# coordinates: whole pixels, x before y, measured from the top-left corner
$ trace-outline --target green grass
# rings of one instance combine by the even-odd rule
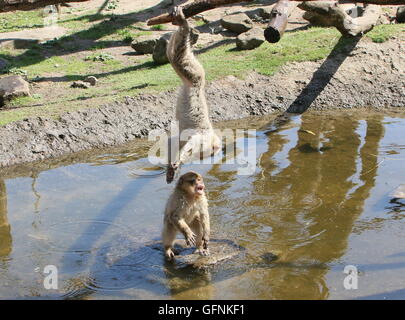
[[[195,24],[197,27],[206,25],[208,23],[202,20],[197,20],[196,19]]]
[[[159,24],[151,26],[152,31],[153,30],[160,31],[165,30],[165,29],[164,25]]]
[[[403,24],[396,24],[392,25],[380,25],[376,27],[372,30],[366,34],[366,36],[376,43],[382,43],[387,41],[394,36],[402,32],[405,32],[405,25]]]
[[[43,9],[37,9],[39,10],[27,11],[20,11],[4,13],[0,13],[0,33],[6,32],[17,31],[24,29],[31,28],[35,28],[42,27],[44,19],[42,15]]]
[[[30,55],[20,56],[21,52],[9,51],[0,52],[0,57],[6,57],[10,60],[10,54],[19,57],[12,62],[12,66],[27,71],[28,78],[45,77],[56,70],[65,80],[59,83],[59,90],[67,91],[56,98],[52,97],[18,101],[13,105],[32,106],[25,108],[7,110],[0,112],[0,125],[28,117],[37,116],[56,118],[62,113],[90,107],[97,107],[103,104],[122,99],[125,96],[135,96],[140,93],[154,93],[179,87],[180,81],[170,65],[159,66],[154,64],[150,56],[145,57],[133,65],[128,66],[116,59],[101,61],[86,61],[82,58],[71,56],[54,56],[44,59],[42,48],[35,48]],[[237,51],[234,43],[215,48],[198,56],[206,71],[207,80],[211,81],[231,74],[242,79],[250,71],[254,70],[265,75],[272,75],[283,65],[290,62],[315,61],[326,58],[339,41],[341,35],[335,28],[311,28],[304,31],[286,33],[279,43],[273,44],[265,43],[259,48],[249,51]],[[389,38],[401,34],[403,25],[391,25],[378,27],[367,35],[372,41],[379,37]],[[88,89],[70,89],[68,81],[84,79],[87,75],[94,75],[99,79],[99,83],[95,86]],[[343,46],[351,40],[344,40],[339,42],[339,46]],[[96,57],[100,56],[103,52],[97,51],[91,56]],[[108,53],[108,48],[102,51]]]

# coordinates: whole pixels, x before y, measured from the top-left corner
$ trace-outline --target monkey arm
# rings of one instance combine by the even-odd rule
[[[173,214],[170,219],[170,221],[184,236],[188,245],[195,245],[196,241],[196,236],[192,231],[183,218],[181,218],[177,215]]]

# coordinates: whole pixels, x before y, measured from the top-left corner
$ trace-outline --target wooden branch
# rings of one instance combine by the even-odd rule
[[[182,6],[185,17],[188,18],[195,15],[208,10],[214,9],[221,6],[225,6],[231,4],[243,2],[251,2],[255,0],[247,0],[243,1],[239,0],[196,0],[183,6]],[[388,5],[405,5],[405,0],[341,0],[340,3],[361,3],[365,4]],[[168,23],[172,22],[172,17],[171,13],[166,13],[150,19],[147,23],[148,25],[152,25]],[[285,19],[276,19],[278,24]],[[321,0],[306,0],[309,2],[316,2]],[[300,2],[303,0],[292,0],[291,1]],[[279,9],[281,11],[281,3]],[[280,3],[285,1],[279,1]]]
[[[213,9],[222,6],[242,2],[241,0],[197,0],[182,6],[185,17],[188,18],[195,15],[205,11]],[[172,13],[166,13],[159,16],[152,18],[148,20],[147,25],[153,25],[172,22]],[[246,0],[243,2],[251,2],[255,0]]]
[[[89,0],[36,0],[38,1],[32,0],[0,0],[0,13],[5,12],[21,10],[22,11],[26,11],[44,7],[50,5],[55,5],[64,3],[75,2],[80,2],[91,1]]]
[[[289,12],[289,0],[278,0],[277,4],[273,8],[271,12],[271,16],[270,21],[268,27],[264,31],[264,36],[267,41],[271,43],[275,43],[279,41],[284,33],[285,29],[286,29]]]
[[[376,24],[378,19],[381,14],[381,8],[377,5],[367,5],[364,10],[363,14],[359,17],[353,18],[335,2],[329,2],[304,2],[298,5],[299,8],[307,12],[311,13],[312,17],[308,17],[308,20],[326,21],[328,25],[336,27],[344,36],[359,36],[371,30]]]

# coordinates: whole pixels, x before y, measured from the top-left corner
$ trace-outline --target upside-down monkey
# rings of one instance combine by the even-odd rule
[[[221,147],[221,140],[215,133],[209,117],[209,112],[205,95],[205,73],[203,67],[195,57],[191,49],[190,36],[191,29],[184,15],[181,7],[175,7],[173,11],[173,24],[178,25],[178,29],[171,37],[167,49],[167,56],[173,68],[182,80],[183,84],[178,97],[176,108],[176,119],[179,124],[179,131],[180,135],[186,131],[191,133],[186,141],[179,141],[179,152],[171,150],[169,152],[169,160],[166,179],[169,184],[173,181],[176,170],[184,163],[200,157],[201,154],[208,155],[212,155],[219,151]]]

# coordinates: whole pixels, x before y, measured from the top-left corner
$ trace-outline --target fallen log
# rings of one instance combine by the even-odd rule
[[[231,4],[243,2],[251,2],[255,0],[247,0],[243,1],[239,0],[197,0],[182,6],[185,17],[188,18],[205,11],[211,10],[221,6],[225,6]],[[361,3],[365,4],[388,5],[401,5],[405,4],[405,0],[343,0],[338,3]],[[156,17],[149,19],[147,23],[149,25],[154,25],[168,23],[172,22],[172,13],[165,13]],[[307,2],[321,2],[318,0],[307,0]],[[303,0],[291,0],[290,1],[300,2]]]
[[[284,33],[286,28],[289,14],[289,4],[290,4],[289,0],[279,0],[273,8],[271,12],[271,17],[268,26],[264,31],[264,36],[267,41],[271,43],[275,43],[279,41]]]
[[[353,18],[342,8],[336,2],[332,2],[304,2],[298,5],[299,8],[312,14],[312,19],[320,21],[326,21],[328,25],[336,27],[344,36],[359,36],[371,30],[377,23],[382,11],[378,5],[365,5],[364,11],[360,17]]]
[[[222,6],[241,2],[241,0],[197,0],[182,6],[183,12],[186,18],[193,16],[202,12],[216,8]],[[147,25],[153,25],[172,22],[172,13],[166,13],[159,16],[152,18],[148,20]],[[255,0],[246,0],[243,2],[251,2]]]
[[[0,0],[0,13],[4,12],[17,11],[26,11],[33,10],[38,8],[42,8],[49,5],[54,5],[72,2],[79,2],[92,1],[90,0],[40,0],[34,1],[36,0]]]

